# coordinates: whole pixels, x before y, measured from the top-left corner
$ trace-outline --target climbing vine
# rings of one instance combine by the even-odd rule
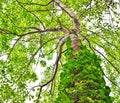
[[[66,43],[68,49],[65,55],[67,59],[65,64],[63,66],[63,71],[60,76],[60,81],[58,98],[56,99],[55,103],[92,103],[112,103],[111,98],[109,95],[110,93],[110,88],[107,86],[106,85],[103,75],[104,75],[102,69],[100,65],[101,60],[100,59],[98,56],[92,53],[84,46],[82,46],[82,49],[76,52],[76,53],[72,50],[70,42],[70,38],[68,36]]]

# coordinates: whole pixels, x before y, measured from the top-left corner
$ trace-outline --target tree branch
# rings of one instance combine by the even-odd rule
[[[29,5],[42,6],[47,6],[53,2],[55,0],[52,0],[45,4],[33,3],[24,3],[17,0],[18,2],[22,4]]]
[[[62,9],[73,19],[74,26],[74,30],[75,29],[79,31],[80,29],[80,24],[78,19],[75,13],[65,5],[61,2],[58,0],[53,1]]]
[[[118,68],[106,57],[99,51],[93,47],[93,49],[99,53],[102,57],[106,59],[111,66],[118,72],[119,75],[120,73],[120,72]]]
[[[59,54],[55,62],[55,71],[51,79],[44,84],[42,85],[37,85],[31,88],[29,92],[28,92],[29,94],[31,90],[37,87],[43,88],[45,86],[52,82],[55,78],[58,68],[58,64],[60,60],[62,53],[62,48],[65,42],[62,42],[61,46],[60,47]]]
[[[16,36],[19,36],[17,34],[12,32],[9,30],[4,29],[0,28],[0,34],[12,34]]]
[[[31,12],[27,9],[17,0],[16,0],[21,7],[34,16],[40,23],[45,30],[45,26],[44,25],[38,16]]]
[[[60,32],[61,31],[62,33],[62,28],[49,28],[51,29],[47,29],[41,30],[41,29],[34,31],[29,32],[24,34],[20,34],[17,36],[23,37],[21,36],[25,36],[31,34],[39,33],[52,32]]]
[[[16,81],[17,82],[20,80],[23,75],[25,75],[25,74],[31,63],[35,56],[36,54],[37,56],[37,54],[41,48],[49,42],[58,38],[53,38],[51,39],[50,39],[41,45],[31,57],[29,62],[27,64],[24,70],[21,74]]]

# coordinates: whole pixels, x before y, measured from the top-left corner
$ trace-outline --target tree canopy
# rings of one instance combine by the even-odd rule
[[[27,100],[38,103],[37,101],[40,100],[40,103],[51,103],[55,101],[58,96],[58,90],[60,82],[61,73],[64,69],[66,61],[69,60],[65,54],[69,55],[70,52],[67,51],[70,45],[67,45],[67,34],[71,33],[71,32],[75,34],[79,40],[79,45],[85,45],[87,49],[83,54],[89,50],[92,54],[91,58],[98,58],[94,54],[98,55],[101,60],[101,64],[103,71],[104,77],[106,81],[106,85],[110,87],[111,91],[111,96],[114,103],[119,103],[120,101],[120,45],[120,0],[0,0],[0,103],[23,103]],[[69,62],[69,67],[75,66],[75,61]],[[85,62],[89,59],[85,57],[79,60]],[[68,81],[69,77],[66,81],[63,75],[63,83]],[[69,75],[67,70],[64,75]],[[79,54],[78,51],[74,53]],[[89,75],[88,78],[92,76],[93,75]],[[29,85],[32,83],[32,86]]]

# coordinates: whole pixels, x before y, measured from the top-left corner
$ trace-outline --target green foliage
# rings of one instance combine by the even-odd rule
[[[64,69],[60,76],[59,92],[58,97],[56,100],[56,103],[64,102],[65,98],[69,98],[68,99],[67,103],[70,101],[68,100],[79,102],[77,103],[82,103],[86,102],[91,103],[97,102],[98,103],[112,103],[111,98],[109,95],[110,91],[110,88],[106,88],[105,79],[104,81],[103,75],[104,75],[101,67],[100,64],[101,61],[99,57],[92,53],[85,47],[83,45],[82,50],[80,50],[75,56],[75,58],[72,58],[72,55],[74,55],[74,53],[69,55],[67,54],[68,58],[66,62],[63,67],[64,67]],[[68,50],[72,51],[70,50],[72,49],[68,49],[67,53],[70,51]],[[63,97],[66,95],[67,95],[67,97]],[[68,46],[68,42],[69,42],[68,40],[67,44]],[[69,102],[72,103],[74,102]]]
[[[103,103],[105,102],[110,103],[111,101],[109,95],[111,91],[113,95],[112,100],[116,103],[120,103],[120,97],[118,97],[120,94],[120,82],[119,84],[120,76],[120,30],[119,7],[119,3],[115,0],[59,0],[64,4],[77,16],[80,23],[80,33],[76,34],[80,40],[85,46],[83,46],[81,51],[73,52],[71,45],[70,37],[68,37],[66,41],[67,47],[63,46],[61,51],[59,50],[63,39],[61,39],[65,34],[61,31],[61,27],[71,32],[74,28],[73,19],[65,9],[60,8],[57,3],[54,2],[58,0],[0,0],[0,103],[11,103],[15,102],[20,103],[24,103],[28,97],[30,100],[36,102],[39,94],[40,87],[36,87],[33,89],[28,86],[32,81],[34,85],[41,85],[48,82],[54,75],[55,67],[58,66],[56,74],[54,80],[49,83],[44,87],[47,87],[47,90],[43,90],[41,93],[40,103],[53,103],[57,96],[59,96],[55,102],[60,103],[58,102],[72,103],[75,101],[70,98],[74,98],[80,95],[82,99],[78,103],[90,102],[91,103]],[[110,89],[107,87],[103,77],[103,72],[101,71],[105,71],[106,76],[109,80]],[[46,31],[49,29],[54,29],[56,28],[60,29],[60,31]],[[95,55],[91,51],[101,55],[102,59]],[[55,60],[56,58],[59,58],[58,65]],[[98,51],[94,50],[97,48],[103,49]],[[60,58],[58,56],[61,52],[62,57]],[[42,73],[36,72],[36,70],[40,70]],[[31,91],[34,92],[35,96],[31,94]],[[54,63],[51,63],[50,59],[51,60],[55,61]],[[38,78],[37,75],[42,76],[41,78]],[[58,90],[60,90],[59,93],[61,95],[58,95]],[[76,58],[72,58],[74,54]],[[41,68],[45,69],[42,72]],[[29,94],[29,89],[32,89]],[[62,68],[62,63],[63,65],[64,71]],[[102,64],[103,68],[99,65]],[[59,89],[57,88],[60,83]],[[58,57],[54,57],[57,54]],[[92,99],[94,98],[98,98],[100,99]]]
[[[40,63],[42,67],[45,67],[46,65],[46,61],[42,60],[41,59]]]

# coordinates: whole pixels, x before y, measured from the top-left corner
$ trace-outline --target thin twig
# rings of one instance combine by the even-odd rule
[[[53,2],[53,0],[52,0],[45,4],[33,3],[24,3],[17,0],[18,2],[22,4],[28,5],[32,6],[30,5],[41,6],[47,6]]]
[[[27,9],[17,0],[16,0],[21,7],[34,16],[40,23],[45,30],[45,26],[44,25],[38,16],[31,12]]]
[[[20,80],[23,75],[25,75],[25,74],[31,63],[35,56],[36,54],[37,56],[37,54],[41,48],[49,42],[58,38],[53,38],[51,39],[50,39],[44,43],[43,42],[43,46],[42,44],[31,57],[29,62],[27,64],[24,70],[21,75],[20,75],[16,81],[17,82]]]

